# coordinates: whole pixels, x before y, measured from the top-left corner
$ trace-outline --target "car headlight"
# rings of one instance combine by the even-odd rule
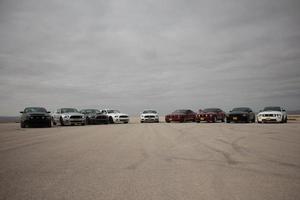
[[[113,117],[118,118],[120,116],[115,116]]]
[[[281,114],[277,114],[277,117],[281,117]]]
[[[62,118],[68,119],[70,116],[66,115]]]

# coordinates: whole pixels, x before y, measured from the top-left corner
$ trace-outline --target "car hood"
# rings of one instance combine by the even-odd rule
[[[169,114],[166,116],[172,116],[170,117],[175,116],[185,116],[185,114]]]
[[[264,111],[259,113],[257,114],[283,114],[279,111]]]
[[[26,113],[26,115],[31,116],[50,116],[49,113],[41,112],[33,112],[31,113]]]
[[[78,115],[83,116],[83,114],[74,112],[69,112],[71,113],[64,113],[61,115],[71,115],[69,116]]]
[[[107,115],[118,116],[124,115],[129,116],[128,114],[122,113],[111,113]]]
[[[202,114],[217,114],[214,112],[199,112],[200,116]]]
[[[229,115],[236,114],[250,114],[248,112],[238,111],[232,111],[234,112],[230,112]]]
[[[144,114],[141,114],[141,116],[148,116],[159,115],[156,113],[148,113]]]

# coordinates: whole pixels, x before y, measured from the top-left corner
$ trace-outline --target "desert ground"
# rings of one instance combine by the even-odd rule
[[[300,121],[295,121],[284,124],[246,124],[206,123],[176,123],[140,124],[136,118],[128,124],[96,125],[63,127],[57,126],[50,128],[31,128],[21,129],[18,123],[6,123],[0,124],[0,199],[37,200],[47,199],[52,200],[60,199],[83,200],[91,199],[118,200],[152,199],[157,200],[189,200],[212,199],[232,200],[236,199],[250,200],[270,199],[274,200],[293,199],[300,200]]]

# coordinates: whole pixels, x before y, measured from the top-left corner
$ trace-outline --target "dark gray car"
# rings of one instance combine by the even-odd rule
[[[29,127],[32,126],[47,127],[51,127],[51,119],[50,112],[45,109],[46,108],[40,107],[28,107],[19,113],[22,113],[20,121],[20,124],[21,128]]]
[[[109,123],[109,119],[108,115],[107,115],[102,112],[99,111],[101,110],[93,109],[84,109],[79,112],[85,115],[86,123],[87,124],[107,124]]]
[[[252,110],[251,108],[245,107],[239,107],[235,108],[228,113],[226,118],[227,122],[227,123],[234,122],[246,122],[248,123],[255,122],[255,114]]]

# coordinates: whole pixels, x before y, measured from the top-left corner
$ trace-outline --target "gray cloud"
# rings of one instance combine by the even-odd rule
[[[14,115],[25,106],[38,105],[44,106],[52,110],[64,106],[72,106],[80,108],[91,107],[115,107],[133,115],[145,108],[155,108],[164,114],[178,108],[191,108],[195,110],[212,106],[218,106],[226,110],[236,106],[250,106],[256,110],[267,105],[282,105],[289,109],[299,109],[300,83],[300,41],[299,12],[300,4],[297,0],[211,1],[189,1],[175,0],[157,1],[153,0],[141,1],[134,0],[118,1],[46,1],[30,0],[26,1],[2,0],[0,4],[0,105],[1,115]]]

